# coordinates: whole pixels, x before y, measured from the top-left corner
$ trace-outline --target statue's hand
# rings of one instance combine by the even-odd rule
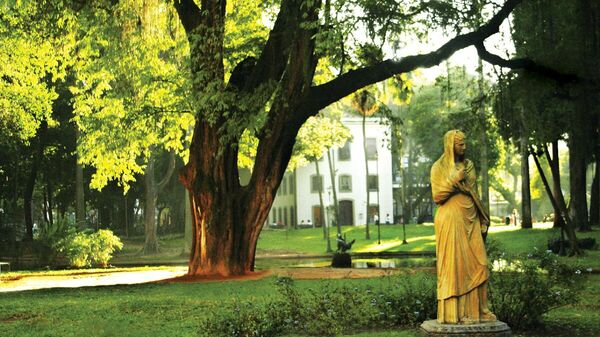
[[[483,219],[482,221],[481,219],[481,232],[483,233],[487,233],[489,228],[490,223],[489,220],[487,220]]]
[[[468,186],[466,184],[462,183],[458,183],[455,185],[458,190],[463,193],[468,195],[470,194],[470,190]]]
[[[463,181],[465,178],[466,173],[465,168],[461,168],[456,170],[455,170],[451,178],[454,186],[455,185],[459,185],[461,181]]]

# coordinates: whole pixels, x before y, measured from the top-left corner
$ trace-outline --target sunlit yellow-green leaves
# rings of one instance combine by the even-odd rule
[[[189,52],[172,6],[156,1],[123,1],[113,8],[114,12],[98,12],[87,18],[90,29],[82,34],[77,46],[76,83],[70,90],[74,95],[75,120],[81,132],[78,148],[81,162],[97,169],[92,178],[91,187],[100,189],[114,179],[127,190],[130,183],[136,180],[136,175],[143,173],[152,148],[160,147],[174,151],[185,159],[194,121],[193,113],[188,100],[190,84],[187,75],[187,58]]]
[[[337,112],[332,109],[327,114],[323,113],[313,117],[309,118],[299,131],[294,149],[294,155],[290,161],[288,169],[294,169],[295,167],[308,165],[312,161],[321,157],[325,151],[333,147],[340,147],[344,145],[347,140],[351,138],[350,132],[341,122],[341,112]]]

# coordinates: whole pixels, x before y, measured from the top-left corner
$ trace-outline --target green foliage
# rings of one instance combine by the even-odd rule
[[[290,160],[289,169],[293,169],[294,167],[307,165],[312,161],[320,158],[325,151],[333,147],[342,147],[351,136],[350,132],[341,122],[341,112],[330,110],[326,113],[322,113],[314,117],[308,119],[299,131],[297,136],[293,154],[294,157]]]
[[[72,13],[65,10],[59,20],[52,19],[62,5],[43,4],[33,1],[7,1],[0,6],[0,59],[0,136],[0,143],[4,142],[27,143],[36,133],[42,121],[47,121],[50,127],[55,123],[52,117],[52,105],[58,96],[55,87],[57,83],[65,80],[67,69],[71,64],[69,57],[74,44],[74,36],[68,32],[72,27]]]
[[[378,288],[359,286],[332,286],[325,284],[315,289],[298,290],[291,278],[278,278],[276,282],[280,296],[269,300],[260,306],[249,301],[243,302],[237,301],[227,307],[217,309],[212,315],[201,322],[200,331],[202,336],[278,336],[284,333],[301,331],[305,334],[313,336],[333,336],[366,328],[414,325],[435,316],[436,309],[435,288],[435,280],[426,275],[420,275],[409,279],[394,277]]]
[[[63,253],[68,261],[70,266],[76,268],[91,267],[91,261],[90,257],[91,247],[91,241],[89,235],[83,232],[77,232],[70,235],[58,243],[59,248],[59,252]]]
[[[119,238],[113,232],[109,230],[102,229],[91,235],[91,242],[90,257],[93,262],[103,267],[108,266],[108,262],[112,259],[112,255],[115,251],[123,248],[123,245]]]
[[[96,170],[92,178],[91,187],[101,190],[110,180],[116,180],[127,189],[136,176],[144,172],[146,162],[154,149],[161,148],[174,151],[182,157],[187,157],[187,145],[191,139],[190,129],[193,125],[194,118],[189,109],[188,98],[191,84],[187,79],[187,48],[184,35],[174,18],[174,9],[164,3],[152,2],[145,5],[135,2],[120,2],[109,10],[98,9],[88,15],[82,15],[81,25],[90,28],[82,33],[77,43],[76,63],[74,67],[76,82],[70,89],[74,96],[75,120],[81,132],[78,147],[81,163],[93,166]]]
[[[76,227],[65,217],[60,217],[55,220],[53,224],[49,223],[43,224],[39,229],[35,238],[41,244],[41,248],[44,256],[42,256],[44,262],[53,263],[57,257],[60,251],[61,243],[64,240],[72,236],[76,233]]]
[[[95,264],[106,268],[111,258],[114,251],[121,249],[123,245],[118,237],[113,234],[111,230],[100,230],[94,233],[86,231],[72,233],[57,243],[58,251],[64,254],[68,261],[71,267],[78,268],[89,267]]]
[[[576,303],[581,271],[577,271],[560,262],[551,251],[542,252],[534,248],[532,253],[508,256],[498,250],[495,259],[492,255],[489,260],[493,262],[494,270],[491,275],[489,293],[492,311],[497,315],[498,319],[506,323],[514,329],[527,329],[540,325],[544,314],[557,307]]]

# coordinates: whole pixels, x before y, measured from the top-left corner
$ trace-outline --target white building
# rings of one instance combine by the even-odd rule
[[[307,166],[298,168],[295,172],[286,173],[280,186],[269,216],[267,223],[278,223],[292,227],[309,221],[318,226],[324,221],[319,199],[319,186],[322,186],[322,198],[326,209],[333,204],[331,176],[326,151],[318,162],[320,175],[317,175],[315,164],[311,163]],[[353,140],[347,142],[343,148],[330,149],[335,175],[335,181],[340,217],[339,221],[343,225],[364,225],[366,220],[367,188],[363,143],[362,120],[361,116],[351,117],[342,118],[342,122],[350,131]],[[392,161],[390,141],[390,126],[380,124],[380,117],[366,119],[367,152],[369,172],[369,222],[373,223],[373,215],[379,212],[379,219],[383,224],[388,214],[390,219],[394,219],[393,208],[393,196]],[[327,221],[331,218],[332,214],[328,214]]]

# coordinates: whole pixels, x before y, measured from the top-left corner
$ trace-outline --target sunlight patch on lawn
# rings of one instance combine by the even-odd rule
[[[45,275],[41,274],[31,275],[23,274],[21,278],[0,282],[0,292],[7,292],[28,290],[54,288],[72,288],[102,286],[114,285],[137,284],[157,281],[184,275],[187,271],[187,267],[171,267],[167,268],[159,268],[133,271],[113,270],[108,269],[98,273],[90,273],[59,275]]]
[[[493,226],[489,228],[489,232],[492,233],[503,232],[507,232],[520,230],[523,229],[519,226],[505,225],[501,225],[499,226]],[[543,223],[533,223],[533,229],[540,230],[545,230],[550,229],[554,226],[552,222],[545,222]]]
[[[402,245],[402,239],[398,238],[391,240],[382,241],[382,243],[380,244],[375,243],[364,246],[356,250],[358,252],[380,252],[387,251],[391,250],[395,248],[405,248],[403,249],[398,249],[401,251],[427,251],[423,248],[435,247],[435,235],[425,235],[427,236],[422,236],[407,238],[408,244]],[[416,248],[413,244],[419,241],[430,241],[425,243],[420,243]]]

